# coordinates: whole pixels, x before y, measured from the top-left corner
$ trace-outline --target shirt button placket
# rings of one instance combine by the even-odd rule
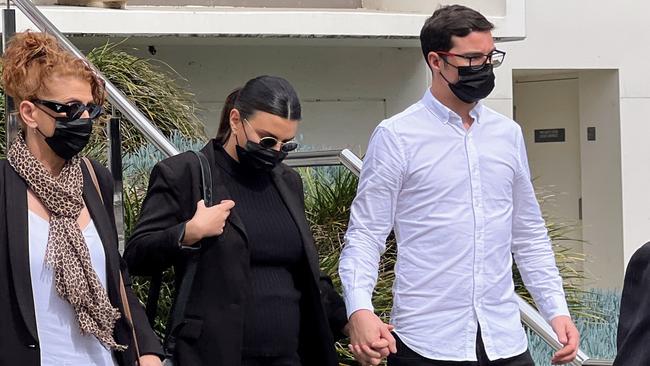
[[[482,206],[482,192],[478,154],[472,136],[471,132],[467,134],[466,141],[470,170],[470,178],[472,199],[475,221],[474,241],[475,245],[474,282],[474,305],[477,313],[477,317],[481,318],[479,311],[481,308],[480,296],[483,285],[481,275],[484,266],[483,259],[484,253],[483,232],[484,220]]]

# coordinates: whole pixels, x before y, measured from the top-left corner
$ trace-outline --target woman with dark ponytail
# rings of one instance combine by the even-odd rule
[[[305,216],[302,182],[298,174],[281,162],[297,145],[294,140],[301,117],[301,106],[296,92],[284,78],[261,76],[251,80],[228,96],[223,109],[217,136],[202,149],[210,164],[216,205],[208,208],[202,200],[200,163],[192,153],[184,153],[157,163],[151,174],[150,184],[137,226],[127,245],[124,256],[132,274],[151,275],[174,265],[178,280],[183,277],[188,252],[200,253],[199,263],[176,343],[175,361],[182,366],[212,365],[243,366],[333,366],[338,364],[334,344],[347,322],[343,301],[335,291],[329,278],[320,272],[317,253]]]

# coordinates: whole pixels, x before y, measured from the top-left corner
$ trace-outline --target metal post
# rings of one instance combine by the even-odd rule
[[[11,142],[18,132],[19,129],[17,117],[15,113],[13,113],[15,109],[13,98],[9,97],[5,92],[5,117],[6,149],[8,150]],[[9,40],[15,33],[16,29],[15,14],[15,10],[9,8],[9,1],[7,1],[7,8],[3,9],[2,16],[3,21],[2,40],[2,51],[4,52],[7,46]]]
[[[108,130],[109,142],[108,155],[109,167],[113,177],[114,183],[114,189],[113,206],[117,230],[118,240],[118,246],[120,253],[123,253],[125,246],[125,231],[123,201],[123,185],[122,164],[121,143],[120,118],[114,115],[107,126]]]

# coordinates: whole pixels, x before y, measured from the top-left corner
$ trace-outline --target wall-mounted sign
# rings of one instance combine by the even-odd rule
[[[596,141],[596,128],[594,127],[588,127],[587,130],[587,140],[590,141]]]
[[[565,142],[565,128],[558,128],[556,129],[538,129],[534,130],[535,138],[535,143],[558,142]]]

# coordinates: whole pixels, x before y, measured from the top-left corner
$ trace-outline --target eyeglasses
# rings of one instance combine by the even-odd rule
[[[298,147],[298,143],[293,140],[285,142],[280,141],[276,138],[271,136],[260,137],[258,144],[262,147],[266,149],[272,149],[280,143],[280,150],[287,153],[294,150]],[[249,125],[258,136],[260,135],[257,131],[246,118],[242,119]],[[244,132],[246,135],[246,130],[244,127]]]
[[[449,57],[450,56],[462,58],[468,60],[469,64],[468,65],[471,69],[476,70],[482,69],[486,64],[490,63],[494,69],[502,65],[506,52],[498,50],[495,50],[487,54],[482,54],[462,55],[449,52],[441,51],[434,51],[440,55]],[[448,62],[444,56],[443,60],[448,64],[455,67],[459,67]]]
[[[43,106],[56,113],[65,113],[67,121],[72,121],[81,118],[85,111],[88,111],[89,117],[91,119],[97,119],[103,112],[102,106],[93,103],[83,104],[78,102],[74,102],[69,104],[64,104],[52,101],[42,100],[37,99],[31,101],[34,103]]]

